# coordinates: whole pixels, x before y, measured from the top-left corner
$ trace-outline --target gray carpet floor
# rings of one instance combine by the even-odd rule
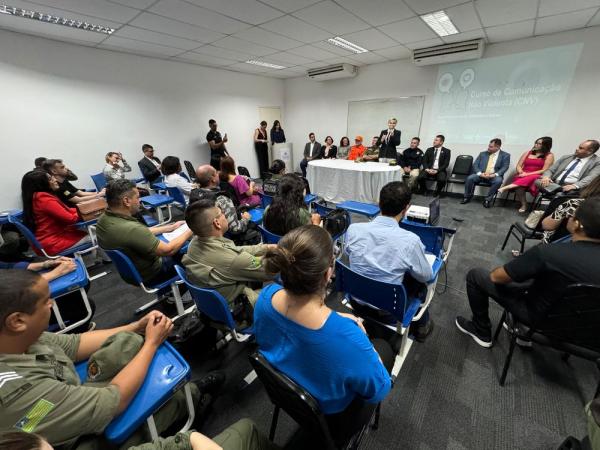
[[[449,223],[454,217],[463,221],[453,221],[458,229],[447,268],[447,289],[435,296],[430,309],[436,328],[424,344],[415,343],[392,390],[383,403],[379,429],[368,433],[362,443],[361,449],[555,449],[568,434],[581,438],[587,433],[583,407],[592,397],[599,375],[593,363],[575,358],[563,361],[560,353],[544,348],[516,349],[504,388],[498,385],[498,380],[509,344],[504,330],[493,349],[483,349],[457,330],[454,323],[456,314],[470,315],[465,292],[465,274],[472,267],[491,269],[512,258],[509,250],[519,247],[513,239],[503,253],[500,247],[510,224],[519,219],[515,204],[498,202],[494,208],[484,209],[478,200],[463,206],[455,196],[441,199],[443,220]],[[191,364],[195,377],[217,368],[225,371],[228,379],[223,392],[216,400],[200,430],[210,436],[218,433],[228,425],[243,417],[252,418],[263,432],[268,432],[272,411],[272,406],[259,380],[245,386],[242,379],[251,369],[247,356],[254,348],[253,344],[231,342],[217,352],[203,336],[199,335],[179,349]],[[118,325],[135,319],[133,311],[151,297],[122,281],[111,265],[112,273],[91,283],[90,295],[98,305],[95,320],[101,328]],[[303,448],[297,439],[297,425],[282,413],[275,441],[290,448]],[[502,311],[492,303],[491,314],[495,324]],[[426,205],[430,198],[415,196],[413,204]],[[327,303],[336,306],[339,297],[334,292]]]

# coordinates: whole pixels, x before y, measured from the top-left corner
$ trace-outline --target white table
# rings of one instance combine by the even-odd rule
[[[381,188],[388,183],[394,181],[402,181],[402,172],[400,166],[390,166],[386,163],[370,162],[361,162],[357,163],[351,160],[323,159],[308,162],[307,177],[310,184],[311,192],[320,196],[329,202],[337,203],[349,200],[371,203],[378,203],[379,195]]]

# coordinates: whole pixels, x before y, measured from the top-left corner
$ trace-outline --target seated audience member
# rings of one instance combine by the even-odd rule
[[[511,183],[500,188],[497,193],[501,194],[506,191],[516,190],[515,195],[520,204],[519,213],[523,213],[527,210],[526,191],[530,192],[534,198],[538,195],[538,190],[534,182],[542,176],[540,175],[550,168],[554,162],[554,156],[551,152],[552,144],[552,138],[546,136],[537,139],[532,149],[524,153],[520,158],[516,167],[516,173]]]
[[[275,159],[268,171],[272,174],[270,179],[274,180],[281,179],[281,177],[285,174],[286,170],[286,165],[284,161],[280,159]]]
[[[228,302],[231,307],[239,296],[244,294],[252,305],[256,302],[258,292],[249,287],[247,283],[268,281],[272,279],[272,275],[266,273],[262,265],[262,256],[272,245],[236,246],[233,241],[224,237],[228,229],[228,222],[222,210],[212,200],[201,200],[191,204],[186,210],[185,214],[186,222],[194,234],[186,255],[182,258],[182,262],[191,281],[202,287],[216,289]]]
[[[339,146],[337,152],[337,159],[347,159],[350,151],[350,142],[348,137],[345,136],[341,138]]]
[[[239,244],[246,243],[256,243],[260,242],[260,233],[251,227],[250,222],[251,215],[247,212],[239,213],[228,194],[219,188],[219,173],[210,165],[205,165],[197,167],[196,176],[200,187],[192,190],[189,199],[189,205],[196,201],[208,199],[213,201],[223,212],[228,222],[228,231],[234,241]]]
[[[166,156],[162,163],[161,170],[164,177],[165,184],[169,187],[177,187],[184,195],[187,200],[191,192],[197,186],[185,178],[180,174],[182,170],[179,158],[172,156]]]
[[[574,154],[561,157],[547,170],[543,173],[542,178],[535,180],[535,186],[547,192],[556,192],[560,191],[565,192],[581,189],[589,184],[595,178],[600,175],[600,158],[595,154],[600,147],[600,142],[596,140],[586,140],[579,145]]]
[[[157,235],[177,229],[184,221],[149,228],[142,224],[134,217],[140,210],[140,199],[138,190],[133,182],[125,179],[112,181],[108,183],[106,190],[107,210],[99,219],[96,227],[98,242],[103,249],[112,250],[120,250],[130,258],[145,283],[155,284],[175,276],[174,263],[179,260],[179,250],[192,236],[192,232],[188,230],[167,243],[157,238]],[[135,285],[135,280],[125,280]]]
[[[324,144],[322,147],[322,158],[325,159],[335,159],[337,155],[337,147],[332,143],[334,142],[332,137],[328,135],[325,139]]]
[[[261,198],[257,193],[259,192],[256,187],[253,181],[248,182],[245,177],[236,174],[235,167],[235,163],[232,158],[227,156],[221,159],[221,168],[219,176],[221,180],[230,184],[234,189],[240,205],[245,206],[254,207],[261,204]]]
[[[379,159],[379,147],[377,143],[379,138],[378,136],[374,136],[371,142],[371,146],[364,151],[362,158],[364,161],[368,161],[377,162]]]
[[[104,191],[98,192],[85,192],[74,186],[70,182],[70,176],[71,172],[60,159],[48,159],[44,164],[44,168],[49,174],[53,176],[58,183],[59,187],[56,194],[64,204],[71,205],[99,198],[104,196]]]
[[[53,175],[41,171],[32,171],[24,174],[21,185],[23,214],[23,222],[33,233],[42,246],[49,255],[55,255],[92,241],[87,232],[77,229],[74,225],[81,220],[76,209],[68,206],[60,200],[56,194],[60,186]]]
[[[105,157],[106,163],[103,173],[107,181],[125,178],[125,172],[131,172],[131,168],[123,157],[120,152],[108,152]]]
[[[0,364],[3,372],[11,372],[15,375],[2,383],[1,390],[3,400],[0,404],[0,429],[19,429],[35,431],[46,438],[51,445],[66,448],[111,448],[101,434],[112,419],[126,409],[140,387],[156,351],[169,335],[173,327],[172,321],[160,312],[153,311],[137,321],[121,327],[87,332],[82,334],[62,335],[46,332],[52,305],[47,281],[37,274],[26,270],[8,270],[0,272]],[[153,415],[160,434],[188,414],[184,391],[180,390]],[[135,431],[120,448],[125,448],[148,441],[149,434],[145,426]],[[88,360],[99,370],[88,370],[88,381],[82,385],[73,363]],[[205,391],[215,388],[224,381],[223,374],[212,374],[201,382]],[[192,399],[196,404],[200,398],[200,391],[196,385],[191,384]],[[40,413],[31,416],[34,409]]]
[[[582,189],[577,197],[561,197],[561,201],[553,210],[548,212],[546,216],[541,222],[541,226],[544,231],[542,241],[544,243],[549,243],[561,238],[569,234],[566,227],[568,219],[574,215],[578,207],[585,199],[592,198],[596,198],[600,197],[600,176],[597,176],[592,182]]]
[[[510,165],[510,154],[501,150],[502,143],[500,139],[494,138],[489,143],[487,151],[481,152],[477,157],[472,167],[472,174],[467,177],[465,181],[464,196],[460,204],[465,204],[470,202],[473,196],[475,187],[477,182],[486,182],[490,183],[487,194],[483,202],[483,206],[487,208],[491,207],[491,203],[497,191],[502,184],[504,174],[508,169]]]
[[[596,449],[600,448],[600,397],[596,397],[596,398],[586,405],[585,410],[587,416],[588,424],[588,432],[589,440],[592,449]]]
[[[509,312],[532,323],[543,317],[555,301],[559,301],[568,285],[576,283],[600,284],[600,265],[591,262],[600,261],[600,198],[590,198],[585,200],[568,220],[567,227],[572,236],[572,242],[535,246],[506,264],[489,272],[481,268],[471,269],[467,275],[467,295],[472,314],[471,321],[459,315],[456,319],[456,325],[460,331],[472,337],[475,342],[483,347],[492,347],[491,324],[488,311],[490,297]]]
[[[159,158],[154,156],[154,150],[152,146],[148,144],[144,144],[142,147],[142,151],[144,155],[142,159],[138,161],[138,166],[140,169],[143,177],[150,183],[154,182],[157,179],[162,175],[161,170],[161,162]]]
[[[410,147],[404,150],[398,159],[398,163],[402,168],[405,175],[409,175],[409,178],[407,182],[408,186],[411,191],[416,188],[419,175],[422,164],[424,152],[419,147],[420,141],[420,137],[413,137],[411,140]]]
[[[44,170],[43,167],[44,163],[46,162],[48,158],[44,157],[36,157],[34,161],[34,166],[33,170]]]
[[[360,134],[355,137],[355,145],[351,147],[347,160],[356,160],[362,158],[363,155],[366,149],[362,144],[363,140],[363,138]]]
[[[334,311],[325,304],[326,289],[334,270],[333,244],[328,232],[322,228],[314,225],[306,225],[293,230],[280,240],[278,246],[268,251],[263,260],[266,271],[280,274],[283,286],[273,283],[263,288],[255,306],[254,315],[255,337],[261,354],[277,369],[303,387],[315,397],[321,410],[326,416],[335,440],[341,433],[350,436],[367,421],[375,404],[383,400],[391,388],[390,372],[394,359],[393,351],[387,342],[377,339],[370,342],[360,320],[355,316]]]
[[[304,201],[305,191],[305,185],[302,179],[294,174],[286,174],[281,179],[279,183],[279,191],[277,195],[273,197],[273,202],[265,209],[263,217],[263,226],[269,231],[277,235],[282,236],[291,230],[300,226],[308,224],[320,224],[321,219],[319,215],[310,213]]]
[[[350,224],[345,243],[345,252],[349,256],[350,268],[357,273],[379,281],[396,284],[403,284],[411,297],[417,296],[422,298],[426,290],[425,283],[431,279],[433,275],[431,266],[425,255],[425,248],[416,234],[400,228],[398,224],[404,217],[410,205],[411,193],[401,181],[390,182],[382,188],[379,198],[380,215],[370,222]],[[427,310],[420,320],[411,327],[411,333],[418,341],[423,342],[433,329],[433,321],[429,319],[429,314]],[[375,314],[373,308],[356,304],[355,310],[360,314],[371,315]],[[379,310],[376,317],[381,321],[395,323],[396,321],[387,313]]]
[[[418,178],[419,190],[423,194],[427,191],[426,180],[433,180],[437,181],[435,195],[441,196],[446,183],[447,175],[447,169],[449,165],[451,156],[451,150],[443,146],[446,138],[442,135],[438,135],[434,138],[433,147],[428,148],[425,153],[423,159],[423,169],[420,173]]]
[[[320,143],[316,141],[315,135],[312,131],[309,135],[309,142],[306,143],[303,154],[303,158],[300,163],[301,172],[303,177],[306,177],[307,166],[309,161],[322,158],[323,150]]]

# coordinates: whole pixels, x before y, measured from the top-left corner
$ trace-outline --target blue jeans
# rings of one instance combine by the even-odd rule
[[[476,174],[471,174],[466,178],[465,183],[465,187],[464,198],[471,198],[473,195],[475,187],[477,182],[483,182],[482,185],[485,186],[489,186],[484,182],[490,182],[489,190],[485,200],[489,201],[493,199],[494,196],[502,184],[504,178],[497,176],[492,179],[487,179],[483,178]]]

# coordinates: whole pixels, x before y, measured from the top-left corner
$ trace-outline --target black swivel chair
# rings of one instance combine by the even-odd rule
[[[184,160],[184,164],[187,172],[189,176],[192,181],[197,181],[197,179],[195,171],[193,164],[189,161],[188,160]]]
[[[506,246],[511,235],[515,237],[518,241],[520,245],[520,251],[521,255],[524,251],[526,239],[541,240],[543,236],[543,232],[539,228],[539,226],[534,229],[527,227],[524,222],[516,222],[511,225],[501,248],[502,252]]]
[[[249,171],[245,166],[238,166],[237,168],[239,176],[240,175],[245,176],[249,178],[251,178]]]
[[[458,155],[456,158],[453,166],[451,175],[447,178],[446,183],[446,192],[448,192],[449,184],[465,184],[466,179],[471,173],[473,161],[473,157],[470,155]]]

